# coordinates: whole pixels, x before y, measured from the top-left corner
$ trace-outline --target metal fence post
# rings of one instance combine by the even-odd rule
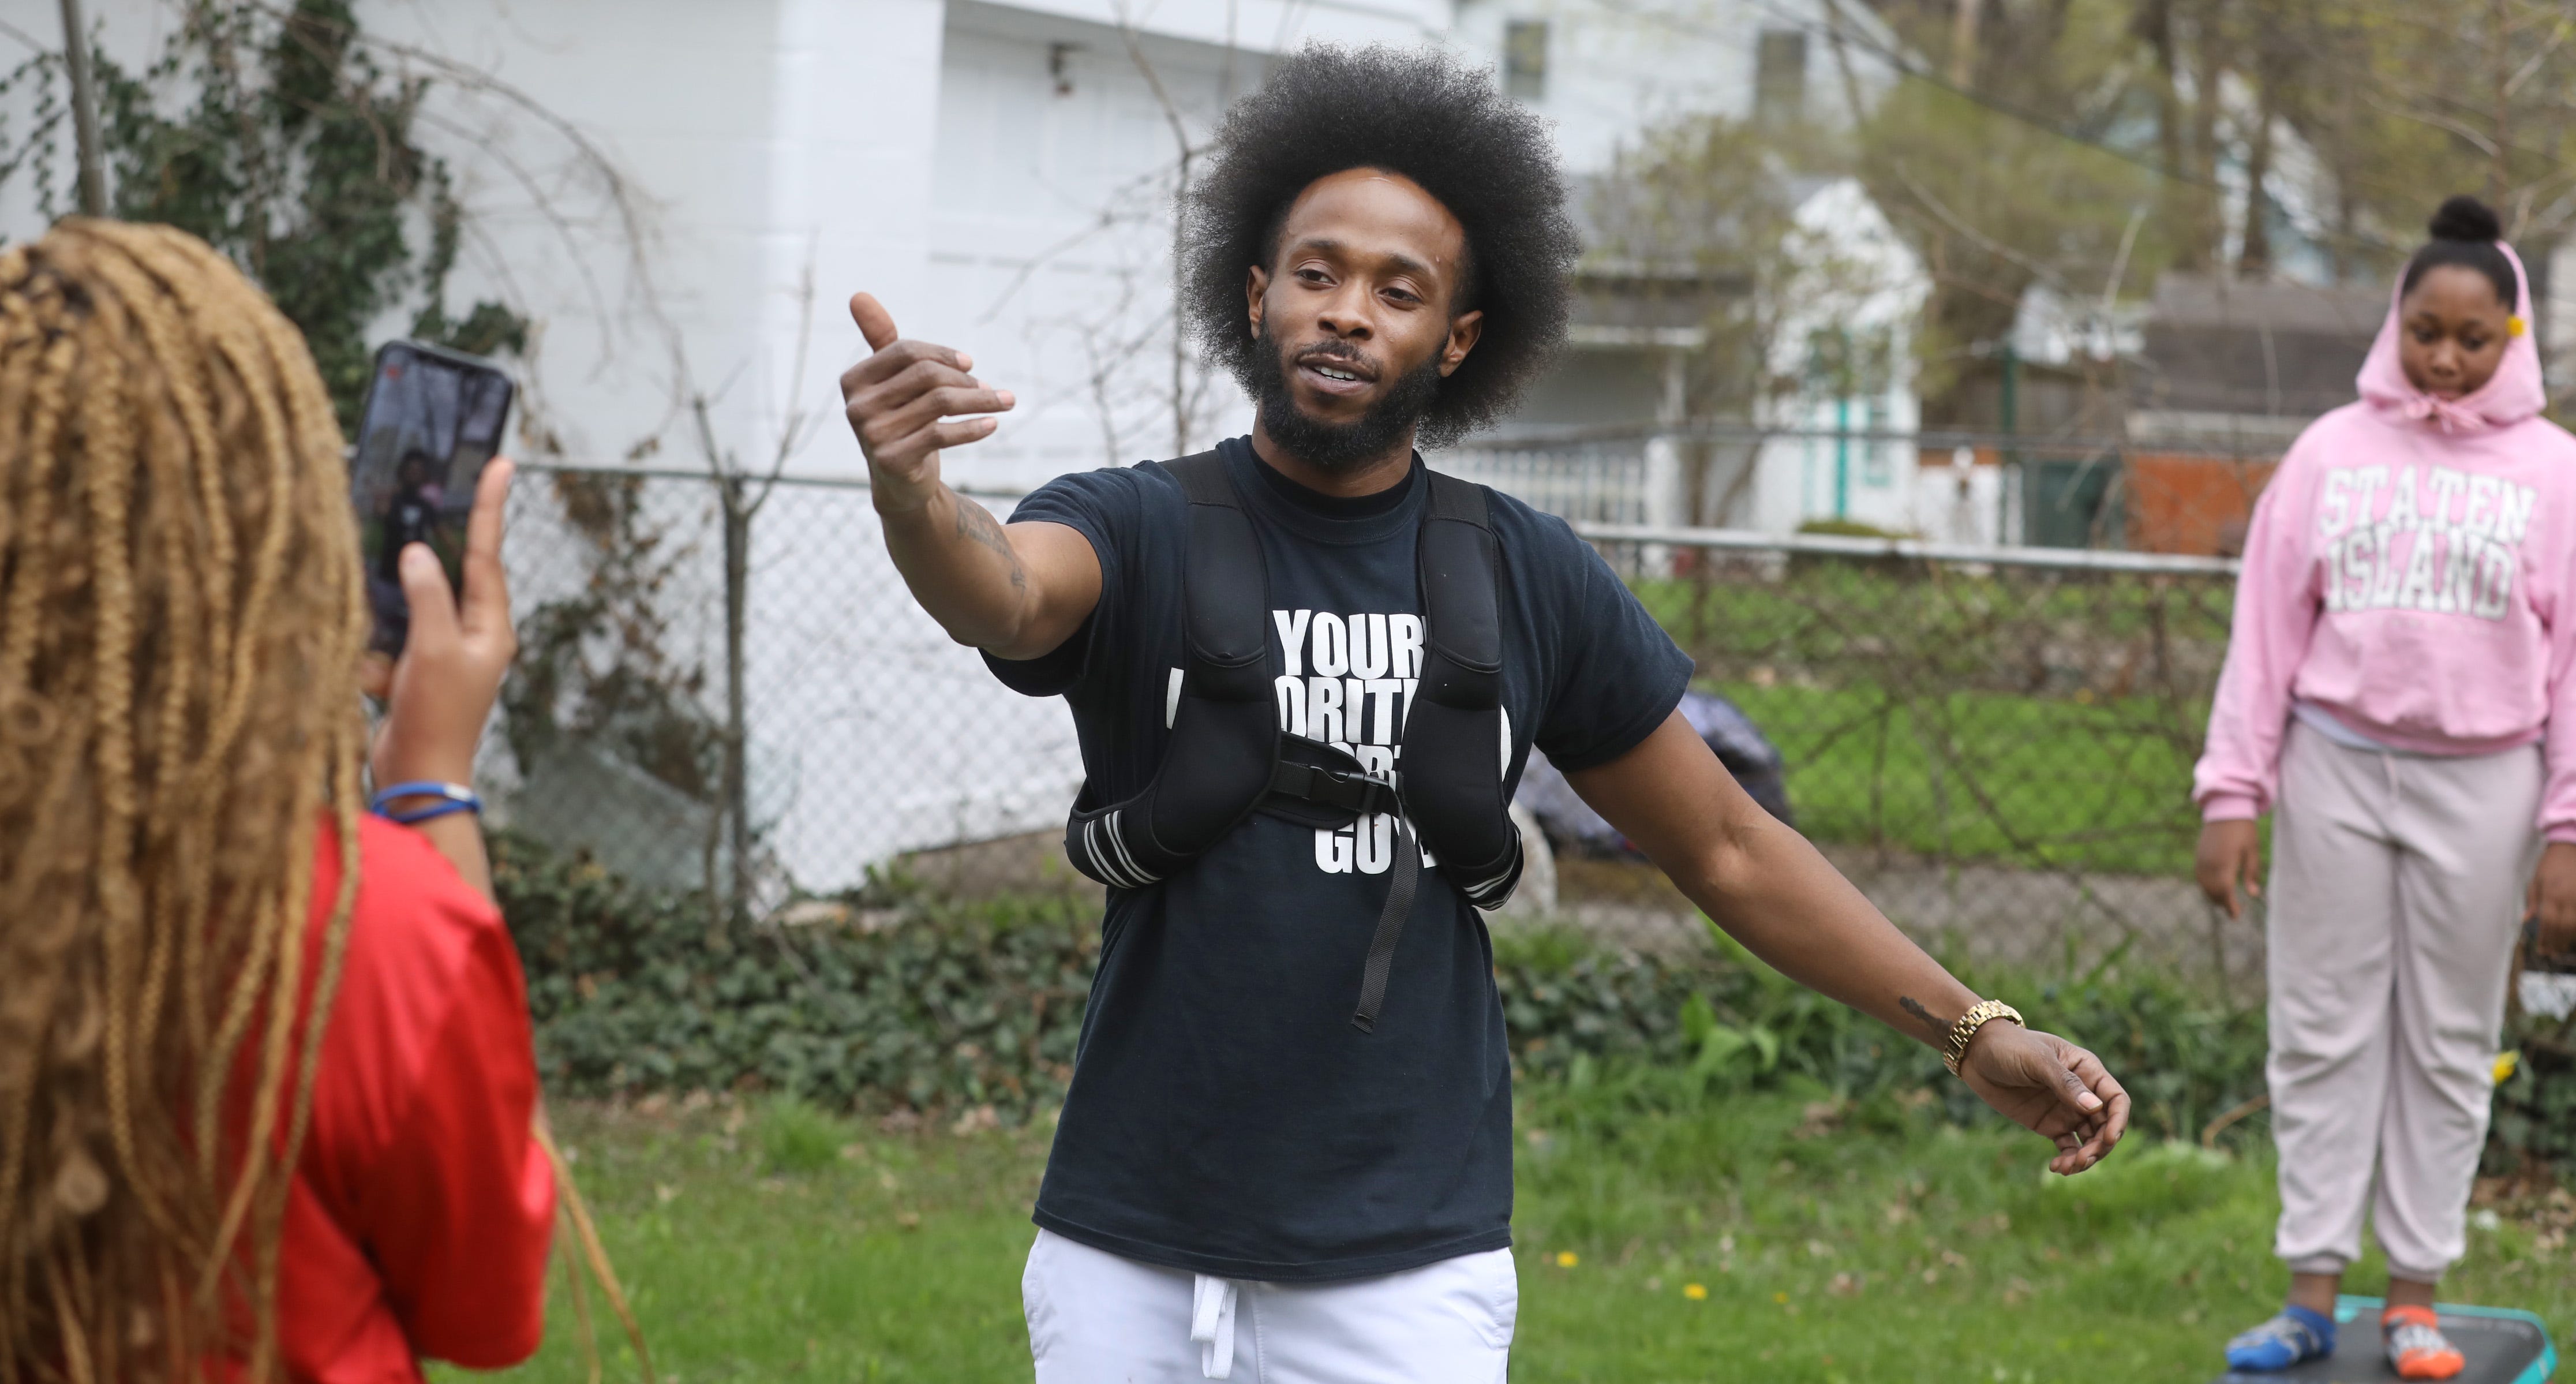
[[[745,643],[751,514],[739,476],[726,475],[718,481],[723,521],[725,710],[724,752],[721,789],[730,857],[727,895],[730,914],[738,919],[748,914],[752,891],[751,833],[748,817],[746,757]]]

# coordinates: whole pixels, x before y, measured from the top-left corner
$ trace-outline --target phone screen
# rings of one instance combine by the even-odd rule
[[[410,611],[399,580],[399,553],[411,542],[425,543],[438,555],[453,588],[461,593],[466,524],[481,471],[500,448],[515,386],[508,374],[491,361],[413,342],[395,340],[379,348],[363,409],[351,469],[352,497],[360,529],[367,590],[375,622],[371,648],[398,655],[407,637]]]

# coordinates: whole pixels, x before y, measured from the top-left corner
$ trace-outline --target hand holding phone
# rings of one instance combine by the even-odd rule
[[[517,645],[502,554],[503,516],[515,467],[503,458],[481,469],[462,544],[463,595],[460,603],[443,563],[425,543],[409,544],[397,554],[398,571],[409,612],[409,637],[399,659],[371,650],[362,678],[364,690],[388,704],[370,752],[370,768],[377,785],[407,782],[471,783],[476,749]],[[478,822],[460,813],[423,823],[420,829],[472,885],[490,897],[492,890]]]
[[[399,575],[410,609],[410,636],[398,660],[373,652],[364,681],[368,691],[388,703],[370,758],[377,783],[412,781],[470,782],[475,750],[516,647],[507,578],[501,559],[503,512],[514,475],[513,464],[500,459],[482,470],[461,553],[464,582],[462,601],[454,595],[443,562],[423,543],[410,544],[399,555]]]
[[[495,362],[418,342],[393,341],[378,349],[350,466],[352,499],[357,514],[374,628],[369,647],[392,656],[403,651],[411,616],[402,569],[403,553],[416,544],[427,548],[446,571],[452,591],[463,591],[467,517],[484,468],[498,452],[516,385]]]

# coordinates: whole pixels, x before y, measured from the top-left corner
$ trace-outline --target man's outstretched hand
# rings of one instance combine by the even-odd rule
[[[2098,1163],[2126,1132],[2131,1100],[2095,1055],[2056,1036],[1996,1020],[1978,1029],[1961,1066],[1961,1077],[1993,1108],[2058,1145],[2048,1167],[2060,1175],[2072,1175]]]
[[[973,358],[949,347],[900,338],[889,313],[872,295],[861,291],[850,299],[850,311],[873,353],[846,371],[840,379],[847,417],[870,464],[876,506],[882,513],[912,510],[927,504],[940,483],[939,455],[942,448],[967,445],[990,435],[998,424],[993,417],[962,417],[1010,410],[1015,400],[1009,391],[988,389],[969,373]]]

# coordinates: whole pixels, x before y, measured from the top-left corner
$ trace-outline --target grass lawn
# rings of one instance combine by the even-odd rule
[[[1712,686],[1743,709],[1783,751],[1790,795],[1801,831],[1818,841],[1884,845],[1916,854],[2136,874],[2189,874],[2198,825],[2189,794],[2199,726],[2178,738],[2150,700],[2041,698],[1994,692],[1954,692],[1909,706],[1872,687],[1815,688],[1730,682]]]
[[[2188,874],[2198,822],[2188,798],[2211,690],[2227,636],[2232,582],[2215,578],[2075,578],[2039,573],[1890,572],[1868,563],[1818,563],[1779,580],[1639,581],[1634,589],[1649,610],[1698,659],[1711,687],[1739,704],[1783,750],[1800,828],[1819,842],[1879,845],[1924,856],[2125,874]]]
[[[1608,1093],[1552,1085],[1523,1096],[1517,1229],[1523,1298],[1514,1379],[1634,1383],[1721,1378],[1772,1381],[2206,1381],[2220,1340],[2273,1304],[2283,1278],[2267,1251],[2272,1205],[2267,1165],[2136,1141],[2094,1173],[2043,1186],[2041,1144],[2017,1133],[1951,1128],[1892,1098],[1842,1113],[1799,1094],[1718,1097],[1684,1111],[1640,1109]],[[561,1129],[665,1379],[1003,1380],[1029,1377],[1017,1288],[1044,1145],[1043,1131],[883,1135],[796,1110],[645,1115],[575,1107],[558,1112]],[[2452,1295],[2539,1310],[2563,1337],[2576,1325],[2576,1274],[2511,1219],[2474,1237]],[[587,1375],[560,1282],[545,1351],[515,1377],[569,1382]],[[609,1378],[634,1378],[621,1346],[610,1348]]]

